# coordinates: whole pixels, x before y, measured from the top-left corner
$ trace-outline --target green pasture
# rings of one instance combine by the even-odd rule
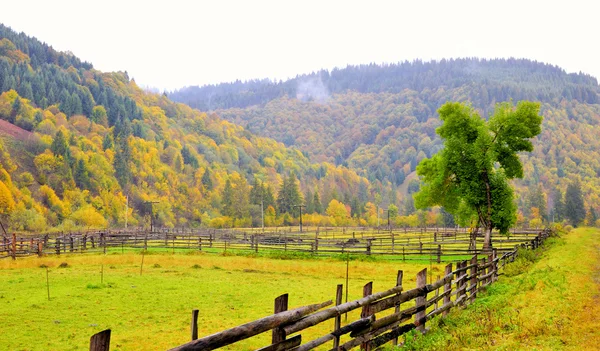
[[[15,260],[4,259],[0,261],[0,308],[3,314],[0,329],[5,337],[0,339],[0,349],[13,350],[80,350],[88,347],[89,337],[97,332],[108,328],[112,329],[111,350],[165,350],[190,340],[189,326],[192,309],[200,309],[199,332],[200,337],[271,314],[274,298],[284,293],[290,293],[289,302],[291,308],[335,299],[336,284],[345,284],[346,262],[341,257],[315,259],[301,255],[263,254],[256,257],[192,251],[176,253],[152,251],[144,256],[137,252],[113,248],[106,254],[77,254],[54,257],[32,257]],[[394,287],[398,269],[404,271],[404,285],[408,288],[414,287],[416,273],[423,268],[431,266],[432,276],[444,273],[442,265],[393,261],[382,259],[355,259],[349,260],[349,301],[361,297],[363,285],[373,280],[375,292]],[[271,336],[266,333],[238,344],[231,348],[237,350],[255,349],[268,344]],[[333,327],[333,321],[311,328],[302,334],[306,341],[322,335]],[[50,288],[50,301],[47,296],[46,265]],[[349,321],[357,319],[360,310],[348,316]],[[141,276],[140,270],[143,256],[144,262]]]

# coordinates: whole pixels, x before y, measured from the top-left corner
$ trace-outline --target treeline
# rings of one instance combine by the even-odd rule
[[[511,99],[550,102],[563,98],[576,101],[595,104],[599,102],[597,78],[581,73],[568,74],[559,67],[525,59],[492,59],[464,58],[425,62],[420,60],[390,64],[379,65],[375,64],[351,66],[341,69],[323,70],[309,74],[301,75],[287,81],[253,80],[202,86],[187,87],[171,93],[170,98],[204,111],[234,108],[243,108],[255,105],[263,105],[274,99],[284,97],[309,99],[318,97],[310,94],[322,86],[330,94],[352,91],[362,93],[399,93],[406,89],[420,93],[427,90],[452,89],[464,86],[479,87],[472,92],[477,96],[471,99],[476,107],[488,110],[497,102]],[[429,107],[435,110],[439,105],[439,101]]]
[[[158,226],[216,226],[226,217],[241,223],[256,222],[256,201],[250,204],[250,194],[265,186],[268,190],[267,207],[279,222],[284,215],[293,216],[293,206],[303,203],[295,197],[284,203],[281,191],[293,182],[300,189],[319,189],[321,198],[328,203],[339,194],[349,194],[360,188],[362,205],[374,197],[369,182],[346,168],[326,163],[312,163],[300,152],[268,138],[259,137],[212,114],[207,114],[170,101],[166,96],[144,92],[124,73],[103,73],[67,54],[57,52],[36,40],[1,27],[0,74],[0,119],[6,120],[0,133],[0,220],[10,225],[10,230],[39,231],[51,227],[62,231],[77,227],[122,226],[127,218],[129,225],[147,225],[151,215]]]

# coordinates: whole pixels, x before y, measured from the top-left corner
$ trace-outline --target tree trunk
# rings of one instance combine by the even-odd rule
[[[485,251],[490,251],[491,253],[492,247],[492,227],[490,224],[486,229],[484,242],[483,249]]]

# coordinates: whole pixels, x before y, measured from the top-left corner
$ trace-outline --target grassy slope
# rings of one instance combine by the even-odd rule
[[[271,314],[274,297],[289,292],[290,308],[335,299],[336,284],[345,283],[345,262],[337,260],[284,260],[201,254],[154,254],[145,256],[143,276],[139,276],[141,255],[127,252],[104,255],[87,255],[21,259],[15,262],[7,260],[0,261],[0,308],[2,316],[1,333],[12,337],[0,339],[0,350],[81,350],[88,346],[90,335],[106,328],[112,328],[111,350],[154,350],[167,349],[189,340],[189,318],[193,307],[200,310],[199,335],[203,336]],[[374,280],[374,291],[380,291],[394,286],[397,269],[404,269],[406,286],[415,286],[414,276],[425,264],[350,261],[350,299],[360,298],[363,284]],[[231,349],[254,349],[267,344],[271,337],[266,333],[237,345]],[[304,336],[309,340],[322,335],[333,326],[332,322],[311,328]],[[47,301],[45,269],[39,268],[42,263],[50,266],[51,301]],[[100,264],[104,264],[104,284],[100,284]],[[71,267],[58,269],[60,262],[67,262]],[[358,315],[348,315],[348,321],[355,320]],[[439,274],[441,265],[434,265],[434,270]],[[192,268],[196,264],[202,268]]]
[[[600,255],[598,240],[600,233],[598,229],[582,228],[565,235],[560,239],[553,239],[549,249],[524,273],[514,275],[519,269],[528,265],[528,260],[518,261],[506,269],[507,274],[473,305],[462,311],[455,311],[446,319],[437,321],[426,337],[415,338],[414,334],[410,335],[404,349],[409,350],[588,350],[600,350],[600,287],[599,283]]]

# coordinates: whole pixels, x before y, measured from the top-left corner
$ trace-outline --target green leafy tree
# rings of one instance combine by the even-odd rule
[[[17,95],[11,107],[11,110],[8,121],[9,122],[13,124],[16,122],[17,115],[20,113],[22,105],[21,100]]]
[[[131,156],[131,152],[129,144],[127,138],[118,138],[117,141],[117,146],[115,152],[114,165],[116,178],[123,189],[131,182],[132,177],[130,163]]]
[[[479,226],[485,228],[484,250],[491,250],[491,231],[496,229],[505,234],[516,221],[516,207],[513,201],[513,191],[507,179],[523,177],[523,168],[517,152],[534,150],[530,139],[541,133],[542,118],[539,114],[540,104],[522,101],[515,107],[508,103],[502,103],[497,105],[494,113],[487,123],[471,106],[461,103],[447,102],[438,111],[443,124],[435,131],[443,140],[444,148],[431,158],[422,160],[416,169],[424,184],[420,191],[415,195],[416,207],[423,209],[437,205],[444,206],[450,213],[476,219]]]
[[[569,221],[575,227],[579,225],[584,221],[586,214],[586,210],[584,204],[580,182],[577,180],[568,184],[565,196],[565,216]]]
[[[213,188],[213,184],[210,176],[210,172],[208,168],[206,168],[206,169],[202,176],[201,181],[205,190],[207,191],[211,191]]]

